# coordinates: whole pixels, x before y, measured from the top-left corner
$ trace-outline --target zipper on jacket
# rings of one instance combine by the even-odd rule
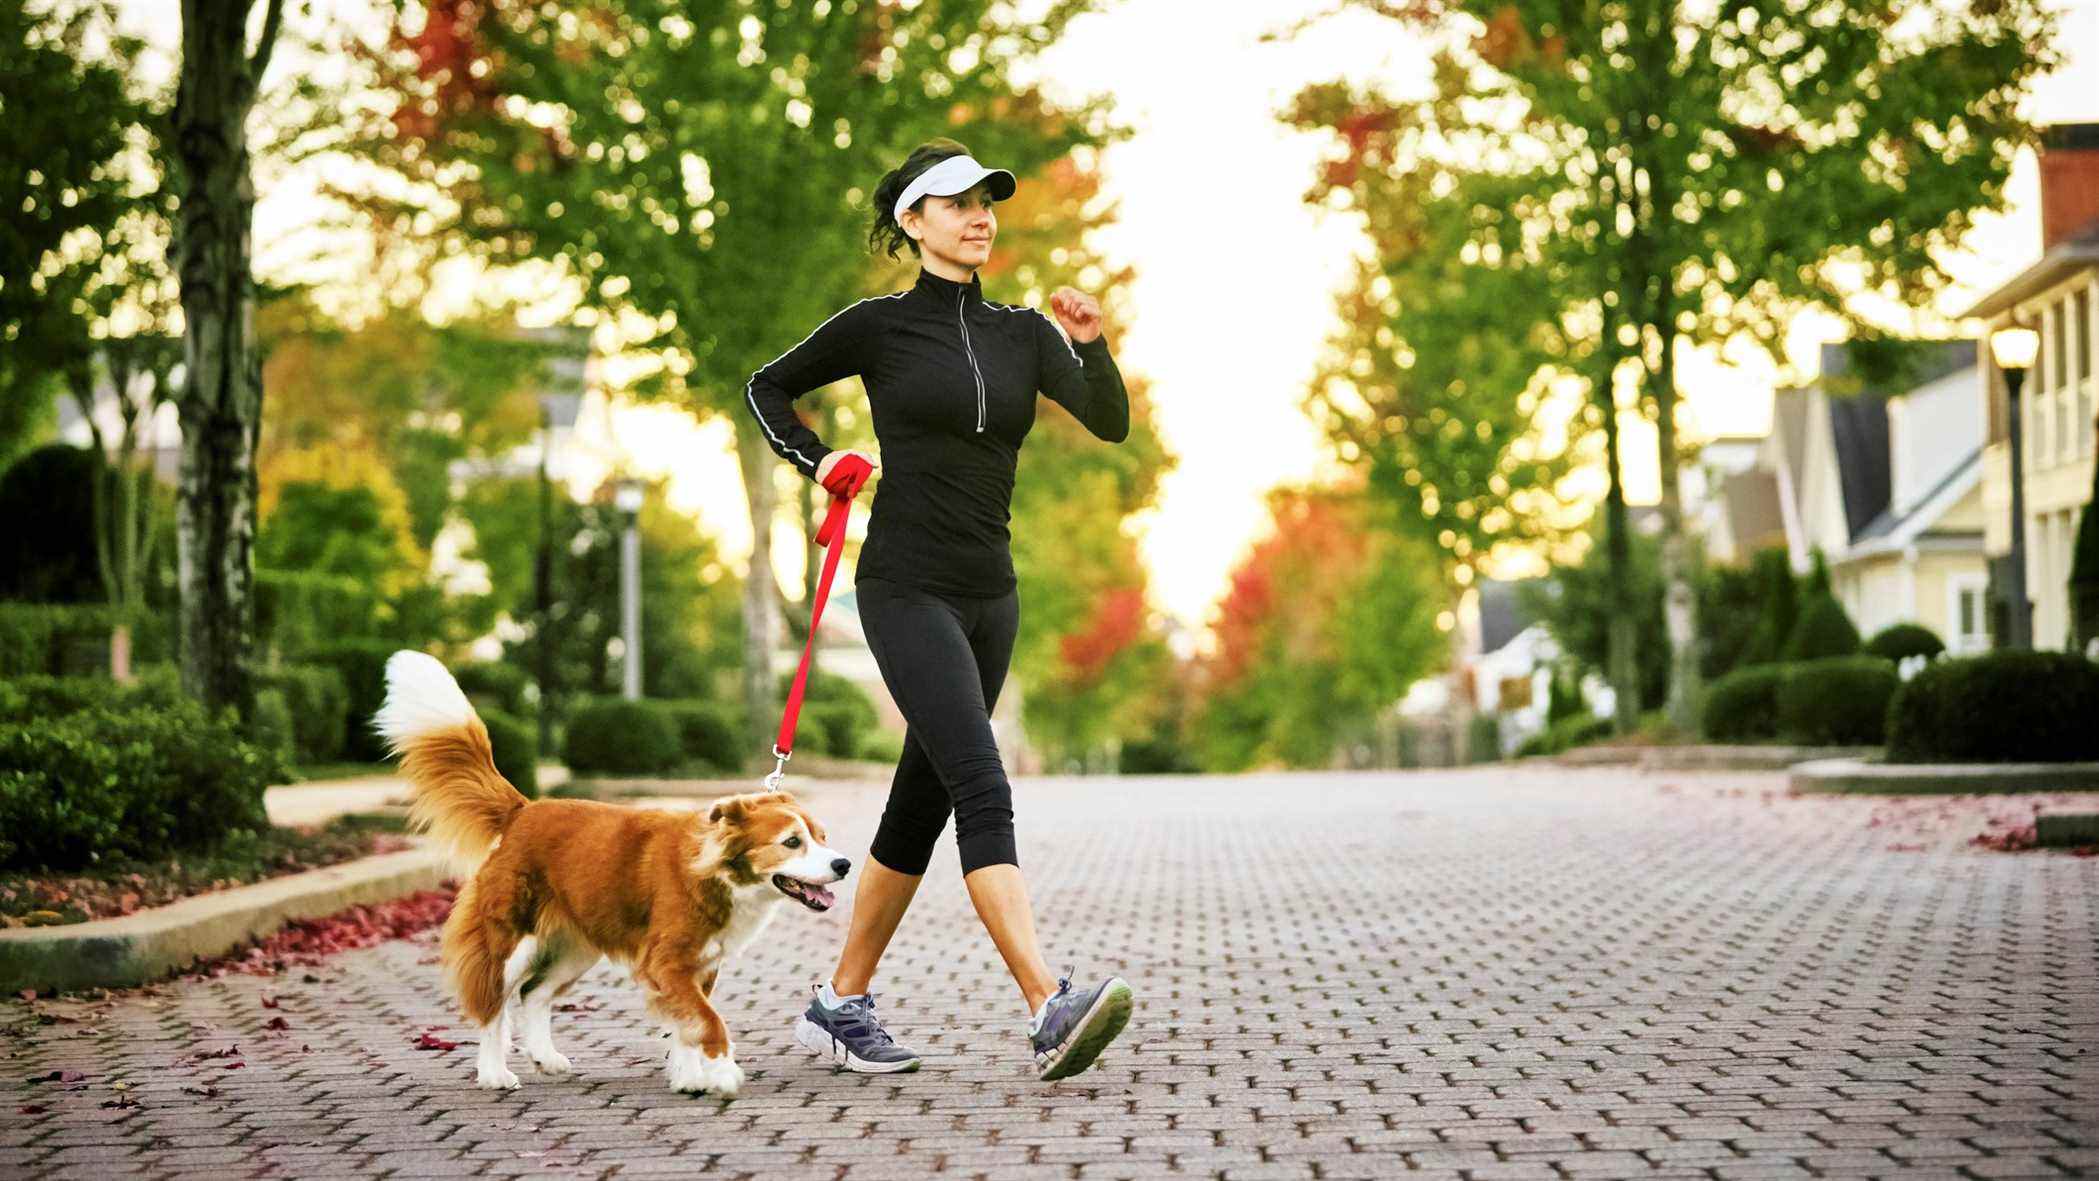
[[[980,434],[984,429],[985,421],[985,387],[981,372],[977,365],[969,340],[964,312],[968,291],[958,292],[958,321],[965,350],[972,367],[977,393],[977,419],[975,430]]]

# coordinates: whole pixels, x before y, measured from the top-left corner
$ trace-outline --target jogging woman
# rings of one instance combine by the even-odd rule
[[[907,246],[922,263],[912,288],[847,306],[749,379],[746,400],[776,453],[834,494],[854,496],[877,468],[867,454],[828,448],[792,411],[795,397],[852,375],[862,378],[884,464],[856,574],[859,615],[877,665],[907,724],[903,753],[860,880],[850,927],[835,970],[796,1025],[798,1042],[853,1070],[880,1073],[914,1070],[921,1060],[881,1028],[869,985],[916,890],[951,811],[968,895],[1024,998],[1039,1077],[1050,1081],[1083,1071],[1126,1024],[1132,1003],[1129,984],[1114,975],[1082,989],[1052,976],[1041,953],[1015,843],[1012,795],[989,718],[1005,678],[1020,616],[1007,524],[1018,451],[1035,418],[1038,390],[1067,409],[1096,436],[1114,444],[1129,434],[1128,396],[1108,349],[1096,300],[1070,287],[1050,298],[1055,320],[1035,309],[986,301],[976,272],[989,256],[998,227],[992,204],[1014,194],[1014,174],[981,165],[957,142],[940,138],[922,145],[876,186],[870,246],[894,256]]]

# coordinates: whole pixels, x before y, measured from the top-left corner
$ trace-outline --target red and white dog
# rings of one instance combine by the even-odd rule
[[[395,652],[386,665],[387,695],[373,723],[396,754],[413,791],[409,822],[445,847],[466,880],[442,932],[442,955],[451,988],[481,1032],[477,1071],[481,1087],[507,1089],[520,1085],[506,1062],[508,1033],[515,1026],[530,1060],[541,1073],[563,1074],[572,1067],[551,1040],[551,1016],[557,999],[605,956],[627,966],[645,992],[649,1011],[672,1031],[667,1070],[672,1089],[733,1097],[743,1081],[728,1030],[709,1000],[720,971],[789,900],[821,912],[835,902],[827,886],[846,878],[851,862],[826,846],[824,828],[785,791],[722,798],[704,815],[579,800],[527,800],[495,769],[487,730],[447,669],[426,653]]]

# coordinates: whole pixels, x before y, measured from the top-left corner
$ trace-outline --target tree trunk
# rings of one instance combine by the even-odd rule
[[[769,760],[779,721],[773,690],[771,658],[779,631],[778,587],[772,564],[771,531],[779,500],[774,479],[780,460],[759,434],[757,423],[746,415],[734,419],[739,461],[752,527],[752,551],[742,595],[744,633],[743,693],[749,749]]]
[[[187,375],[179,403],[183,448],[177,513],[182,683],[186,691],[214,710],[232,704],[244,719],[252,712],[252,593],[257,481],[254,459],[261,421],[261,358],[255,341],[250,245],[253,199],[244,122],[276,36],[282,2],[273,0],[254,59],[245,50],[247,3],[182,0],[183,48],[173,126],[180,200],[173,249],[186,325],[184,352]]]
[[[1619,317],[1615,307],[1607,299],[1600,304],[1601,319],[1598,371],[1592,396],[1601,415],[1605,436],[1607,483],[1605,507],[1607,580],[1612,608],[1606,634],[1606,673],[1616,700],[1612,729],[1620,735],[1630,734],[1637,722],[1640,705],[1637,612],[1631,596],[1629,518],[1624,494],[1622,452],[1618,420],[1616,373],[1624,355],[1616,336]],[[1620,204],[1615,178],[1608,170],[1599,172],[1599,190],[1612,227]],[[1604,261],[1605,291],[1622,290],[1622,278],[1616,260]],[[1606,236],[1607,249],[1616,248],[1617,238]]]
[[[1664,619],[1672,652],[1666,711],[1672,727],[1685,732],[1696,729],[1696,706],[1699,690],[1696,609],[1691,543],[1685,529],[1674,417],[1678,401],[1674,387],[1673,355],[1676,333],[1664,326],[1655,381],[1662,530],[1661,574],[1664,586]]]

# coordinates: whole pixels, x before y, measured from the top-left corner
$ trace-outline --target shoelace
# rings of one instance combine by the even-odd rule
[[[832,1018],[831,1036],[835,1049],[842,1036],[856,1038],[876,1037],[881,1045],[894,1045],[894,1039],[881,1026],[873,1014],[874,1001],[870,992],[862,998],[846,1001],[834,1010],[826,1010]]]

